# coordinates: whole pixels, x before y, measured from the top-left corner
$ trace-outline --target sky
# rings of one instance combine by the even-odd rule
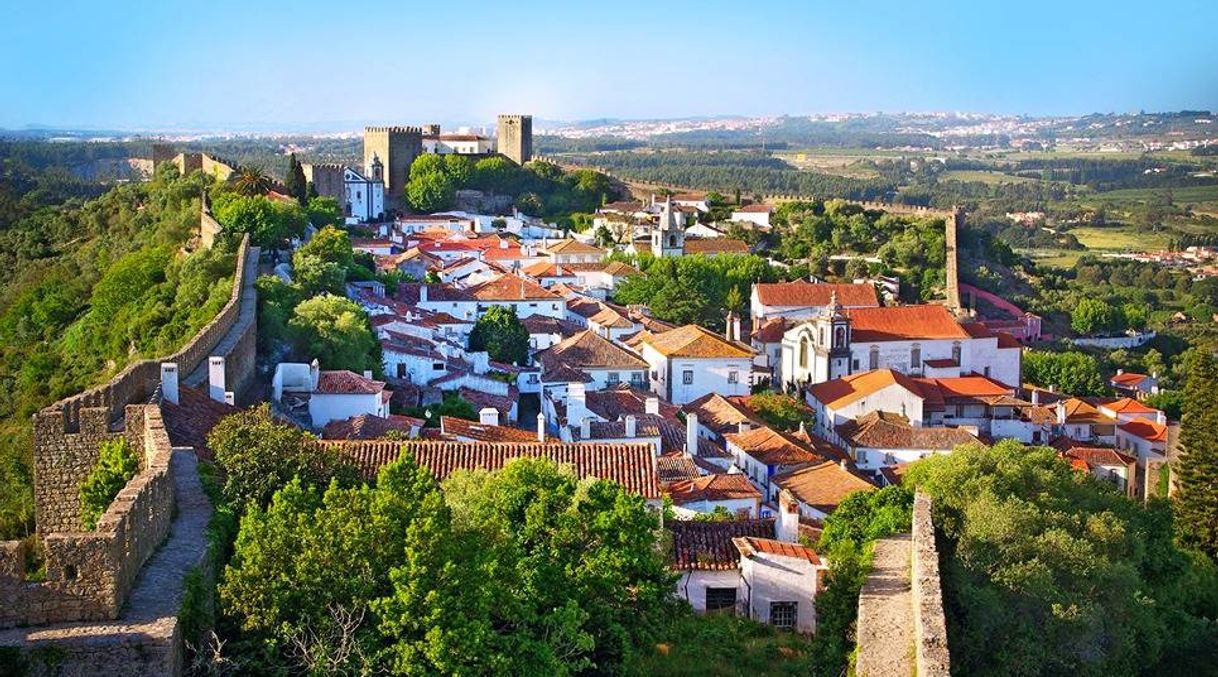
[[[951,111],[1046,115],[1218,108],[1218,1],[967,0],[962,2],[850,0],[530,2],[293,1],[22,2],[4,0],[0,22],[0,126],[138,130],[217,129],[272,131],[357,129],[365,124],[489,124],[499,112],[521,112],[546,120],[645,119],[721,115],[792,115],[841,112]]]

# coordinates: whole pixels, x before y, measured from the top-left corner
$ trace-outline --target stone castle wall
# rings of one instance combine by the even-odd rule
[[[533,159],[532,117],[528,115],[515,115],[499,115],[497,119],[497,138],[496,143],[498,153],[510,159],[519,165],[523,165]]]
[[[394,126],[392,127],[365,127],[363,139],[363,167],[370,166],[374,154],[380,159],[384,167],[385,200],[388,206],[400,206],[404,201],[404,192],[410,168],[415,158],[422,154],[422,128]]]
[[[940,576],[939,555],[937,548],[935,530],[931,513],[931,499],[925,494],[920,492],[915,495],[912,522],[912,552],[911,585],[914,625],[916,674],[920,677],[948,677],[950,673],[950,658]]]
[[[0,544],[0,627],[116,619],[141,567],[167,535],[172,521],[175,501],[174,484],[169,465],[172,449],[158,404],[137,404],[126,407],[126,430],[118,434],[107,429],[105,409],[88,409],[83,412],[81,431],[69,433],[56,425],[58,421],[44,411],[36,423],[35,436],[43,451],[57,447],[79,458],[90,448],[95,458],[99,443],[122,436],[141,454],[141,470],[119,493],[90,533],[79,529],[80,503],[76,492],[57,491],[48,495],[45,484],[35,485],[39,527],[45,530],[42,518],[59,519],[58,524],[71,524],[43,537],[47,573],[43,582],[26,582],[24,543],[15,541]]]
[[[189,342],[175,354],[156,360],[142,360],[132,364],[106,383],[60,401],[43,411],[59,413],[63,420],[62,426],[66,433],[79,430],[81,410],[89,408],[104,408],[108,410],[107,421],[119,420],[127,403],[148,401],[160,377],[160,363],[173,362],[178,364],[180,374],[190,374],[212,354],[216,346],[240,318],[243,294],[249,293],[251,280],[246,279],[249,274],[247,262],[252,254],[247,234],[239,246],[230,299],[217,315]]]

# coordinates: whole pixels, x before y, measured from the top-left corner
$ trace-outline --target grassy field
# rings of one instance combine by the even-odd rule
[[[1131,226],[1119,225],[1121,226],[1086,227],[1072,228],[1068,232],[1073,235],[1088,249],[1103,251],[1152,251],[1166,249],[1171,238],[1170,234],[1165,232],[1151,233]]]
[[[992,185],[1008,183],[1038,183],[1037,179],[1015,176],[996,171],[974,170],[952,170],[946,172],[940,177],[944,180],[952,180],[964,182],[977,182]]]
[[[776,153],[775,156],[798,169],[809,170],[853,178],[866,179],[879,177],[879,173],[872,168],[859,165],[860,161],[884,157],[880,151],[870,151],[863,149],[857,151],[845,150],[837,150],[833,152],[818,152],[832,149],[816,149],[812,151],[803,151]]]
[[[1184,204],[1214,202],[1218,203],[1218,185],[1192,186],[1167,189],[1157,188],[1151,189],[1147,188],[1125,189],[1092,194],[1080,200],[1087,202],[1107,202],[1115,204],[1145,202],[1165,192],[1170,192],[1174,204]]]

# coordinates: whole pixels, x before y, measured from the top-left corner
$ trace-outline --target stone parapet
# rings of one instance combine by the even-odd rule
[[[916,673],[920,677],[947,677],[950,673],[950,659],[945,615],[941,586],[939,556],[931,510],[931,498],[920,492],[915,495],[912,522],[912,555],[911,578],[912,607],[914,621]]]

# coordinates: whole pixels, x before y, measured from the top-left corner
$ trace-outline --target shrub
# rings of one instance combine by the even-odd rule
[[[139,458],[124,437],[101,443],[98,462],[80,485],[81,517],[86,529],[95,530],[97,521],[105,512],[114,498],[122,489],[139,471]]]

